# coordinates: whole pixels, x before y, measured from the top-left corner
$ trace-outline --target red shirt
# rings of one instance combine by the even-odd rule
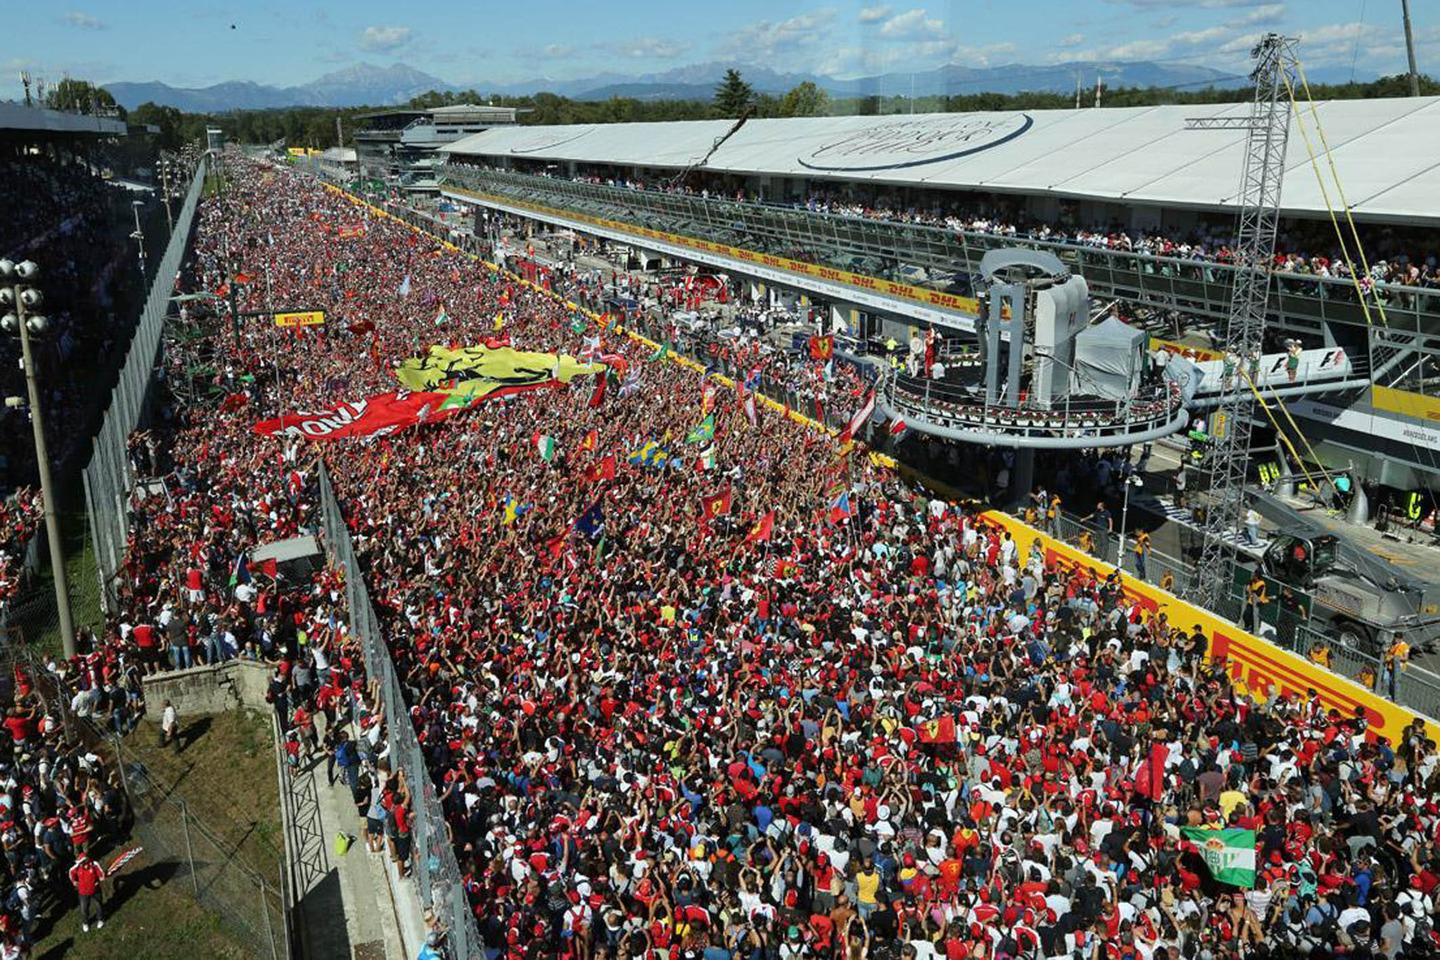
[[[4,725],[10,732],[15,743],[19,743],[29,738],[31,719],[26,716],[9,716],[4,721]]]
[[[96,893],[99,883],[105,876],[104,869],[92,860],[87,859],[76,863],[69,869],[69,878],[79,894],[83,896],[92,896]]]
[[[134,627],[133,634],[136,642],[139,647],[143,649],[149,649],[155,647],[154,627],[148,624],[141,624]]]

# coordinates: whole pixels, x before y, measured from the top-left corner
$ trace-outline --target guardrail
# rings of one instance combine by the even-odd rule
[[[196,169],[164,254],[154,273],[154,279],[99,430],[94,440],[91,458],[83,473],[87,510],[94,543],[102,602],[107,610],[114,610],[114,577],[124,561],[129,529],[128,504],[132,486],[128,439],[146,418],[150,391],[174,284],[190,239],[191,227],[203,186],[206,163],[203,159]]]
[[[417,892],[423,907],[432,911],[448,932],[447,945],[454,958],[477,960],[485,955],[475,918],[462,885],[460,871],[434,782],[410,719],[410,709],[370,598],[364,575],[324,461],[320,461],[318,473],[319,495],[325,544],[330,560],[342,569],[351,631],[360,641],[368,680],[378,692],[387,723],[392,767],[403,775],[413,800],[413,837],[412,864]]]

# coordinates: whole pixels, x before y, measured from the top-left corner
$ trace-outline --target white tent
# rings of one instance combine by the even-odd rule
[[[1112,400],[1120,400],[1133,395],[1137,388],[1146,362],[1148,337],[1144,331],[1131,327],[1113,316],[1109,316],[1104,320],[1081,331],[1075,338],[1075,355],[1071,378],[1071,390],[1073,394],[1097,396]]]

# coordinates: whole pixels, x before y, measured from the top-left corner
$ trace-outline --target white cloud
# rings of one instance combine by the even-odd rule
[[[642,36],[607,44],[606,48],[620,56],[635,59],[672,59],[681,55],[688,51],[691,45],[688,41],[650,36]]]
[[[863,24],[874,24],[885,20],[891,15],[892,7],[886,3],[873,6],[865,7],[859,11],[858,19]]]
[[[1185,6],[1191,8],[1202,8],[1221,9],[1251,7],[1265,5],[1269,0],[1187,0]],[[1134,7],[1147,8],[1171,8],[1175,6],[1174,0],[1109,0],[1113,3],[1124,3]]]
[[[943,20],[929,17],[925,8],[915,8],[890,18],[882,25],[880,33],[885,37],[898,40],[911,39],[938,39],[946,36],[945,26]]]
[[[1286,7],[1284,3],[1276,2],[1262,4],[1243,16],[1229,23],[1234,26],[1268,25],[1278,23],[1284,15]]]
[[[556,58],[563,58],[571,56],[574,53],[575,49],[572,45],[555,43],[547,45],[541,49],[545,57]]]
[[[366,50],[378,52],[386,52],[395,50],[409,43],[413,33],[410,27],[396,26],[368,26],[362,33],[360,39],[360,46]]]
[[[1072,33],[1062,38],[1059,42],[1059,46],[1063,48],[1072,48],[1078,46],[1085,41],[1085,35],[1081,33]]]
[[[107,28],[107,24],[95,17],[79,11],[71,11],[64,14],[62,18],[65,23],[76,28],[91,30],[102,30]]]
[[[732,57],[743,62],[758,63],[783,69],[818,68],[833,60],[829,34],[836,15],[834,8],[821,8],[777,22],[766,20],[754,22],[733,33],[720,49],[722,56]],[[812,52],[820,52],[813,65],[796,63],[796,59]],[[783,66],[769,62],[773,57],[787,57],[789,61]]]

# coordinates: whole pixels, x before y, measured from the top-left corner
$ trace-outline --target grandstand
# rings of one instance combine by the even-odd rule
[[[1154,318],[1154,333],[1204,348],[1207,329],[1228,309],[1234,184],[1242,136],[1233,131],[1186,129],[1194,108],[1173,106],[1023,113],[751,120],[732,131],[730,121],[493,129],[450,145],[442,193],[451,198],[634,245],[805,295],[860,339],[923,325],[970,333],[980,260],[988,250],[1017,243],[1057,254],[1103,301],[1117,300]],[[1436,97],[1318,103],[1334,163],[1373,263],[1364,286],[1376,285],[1386,305],[1386,324],[1369,324],[1332,234],[1326,202],[1304,151],[1291,150],[1282,197],[1280,296],[1272,297],[1269,353],[1282,354],[1291,338],[1307,348],[1341,347],[1370,384],[1298,399],[1292,406],[1321,458],[1405,495],[1440,484],[1440,427],[1429,400],[1440,331],[1440,284],[1432,226],[1440,217],[1440,201],[1423,158],[1407,145],[1426,142],[1440,110]]]

